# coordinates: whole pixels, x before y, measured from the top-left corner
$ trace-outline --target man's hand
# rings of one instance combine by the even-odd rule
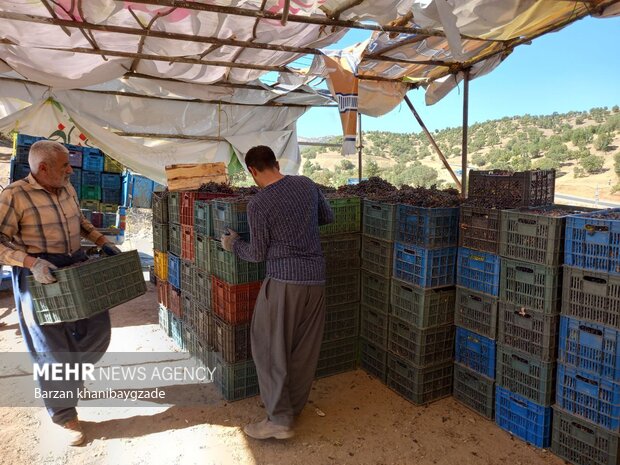
[[[111,256],[117,255],[123,252],[115,245],[109,242],[105,242],[101,247],[101,251],[106,255]]]
[[[228,230],[228,234],[224,234],[221,236],[221,240],[222,246],[225,250],[230,252],[233,250],[233,246],[236,240],[240,237],[238,233],[230,229],[226,229]]]
[[[34,279],[40,283],[45,284],[49,284],[53,283],[57,281],[52,274],[51,271],[59,268],[48,261],[37,258],[30,270],[32,272]]]

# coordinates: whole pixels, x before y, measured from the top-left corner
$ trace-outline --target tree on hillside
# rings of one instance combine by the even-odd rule
[[[604,151],[608,150],[609,147],[613,139],[612,138],[611,134],[608,132],[603,132],[598,134],[596,141],[594,142],[594,146],[597,150]]]
[[[355,166],[351,161],[344,159],[340,162],[339,168],[344,171],[350,170],[355,168]]]
[[[616,105],[615,104],[612,108],[613,113],[617,113],[620,112],[620,106]]]
[[[362,165],[363,169],[363,173],[364,177],[369,177],[378,176],[379,174],[379,168],[377,164],[374,160],[369,160],[369,161]]]
[[[617,152],[614,156],[614,169],[616,174],[620,179],[620,152]]]
[[[553,169],[556,170],[560,170],[561,165],[559,161],[555,159],[547,158],[544,158],[537,160],[533,167],[536,169],[547,170]]]
[[[589,156],[582,158],[579,163],[580,165],[586,173],[591,174],[597,173],[601,171],[604,165],[604,158],[601,156],[593,155],[589,155]]]

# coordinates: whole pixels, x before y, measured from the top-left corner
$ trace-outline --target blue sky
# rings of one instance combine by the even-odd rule
[[[473,123],[515,115],[561,113],[571,111],[588,110],[593,107],[620,105],[620,18],[595,19],[587,18],[570,25],[558,32],[545,35],[533,41],[531,45],[521,45],[497,68],[487,75],[470,82],[469,122]],[[407,93],[426,124],[431,130],[462,125],[462,86],[433,106],[425,106],[423,89]],[[298,137],[315,137],[329,135],[341,135],[339,113],[333,108],[312,108],[298,120]],[[405,103],[380,118],[363,117],[362,127],[364,131],[379,130],[398,132],[420,132],[419,128]],[[342,48],[365,39],[368,31],[350,31],[334,48]]]

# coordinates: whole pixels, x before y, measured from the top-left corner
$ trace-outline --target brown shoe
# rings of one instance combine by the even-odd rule
[[[63,435],[67,442],[71,446],[78,446],[84,443],[86,438],[79,420],[76,418],[67,422],[62,425],[57,425],[59,431]]]

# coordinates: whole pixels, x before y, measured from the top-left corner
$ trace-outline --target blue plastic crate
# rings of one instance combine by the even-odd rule
[[[556,399],[556,405],[568,412],[582,417],[611,431],[620,432],[620,384],[599,375],[592,374],[587,371],[567,365],[559,362],[557,376]]]
[[[22,179],[26,177],[30,174],[30,168],[28,164],[15,163],[11,160],[10,173],[10,181],[13,182]]]
[[[82,172],[82,185],[87,186],[95,186],[99,187],[101,184],[101,174],[102,173],[84,170]]]
[[[101,192],[101,202],[111,204],[120,205],[121,201],[121,189],[108,189],[104,188]]]
[[[121,187],[121,178],[120,174],[101,173],[101,185],[103,189],[115,189],[120,191]]]
[[[496,345],[494,340],[481,336],[474,332],[457,326],[456,330],[455,353],[455,361],[467,367],[492,379],[496,378],[495,377]]]
[[[620,276],[620,218],[620,208],[612,209],[569,216],[566,221],[565,248],[565,264],[584,269],[606,272]]]
[[[69,152],[69,163],[72,167],[81,168],[83,161],[83,147],[75,145],[67,144],[65,146]]]
[[[28,162],[30,146],[18,146],[14,147],[12,159],[13,160],[17,163],[28,164]]]
[[[83,150],[82,166],[84,170],[94,171],[98,172],[102,172],[104,168],[104,157],[102,152],[98,149],[88,147],[84,147]]]
[[[551,425],[552,411],[551,407],[544,407],[533,402],[500,386],[496,386],[496,423],[503,429],[525,441],[537,447],[544,448],[549,447],[551,442]]]
[[[497,255],[465,248],[459,248],[458,253],[457,276],[457,284],[463,287],[495,296],[499,296],[500,272],[500,257]]]
[[[620,330],[603,325],[573,318],[562,316],[560,320],[559,359],[563,363],[585,370],[590,373],[606,377],[615,381],[620,382]]]
[[[18,146],[30,146],[34,143],[40,140],[44,140],[45,138],[44,137],[40,137],[32,136],[24,134],[17,134],[16,136],[15,145]]]
[[[455,280],[455,268],[457,251],[457,247],[451,247],[431,250],[416,246],[398,243],[394,244],[394,263],[393,276],[396,278],[423,288],[433,288],[453,285]]]
[[[171,253],[168,253],[168,282],[177,289],[181,289],[181,263],[180,258]]]
[[[432,249],[439,248],[443,248],[457,245],[458,231],[459,208],[425,208],[402,204],[399,204],[397,208],[397,222],[396,241],[403,243],[410,244]]]

